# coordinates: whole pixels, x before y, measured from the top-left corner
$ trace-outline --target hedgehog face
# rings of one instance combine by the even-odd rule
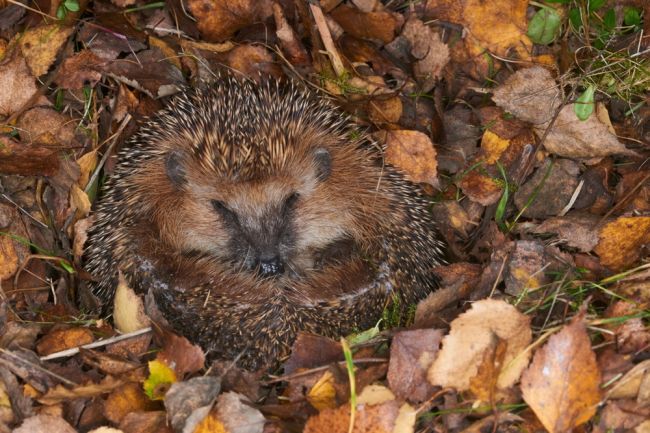
[[[338,195],[327,181],[332,173],[332,160],[329,150],[317,147],[303,160],[292,161],[286,169],[264,175],[258,178],[242,179],[235,176],[207,176],[195,162],[176,153],[170,153],[165,160],[167,177],[172,186],[171,194],[183,200],[174,211],[178,224],[174,226],[176,247],[186,251],[197,251],[231,263],[234,269],[244,269],[264,277],[284,275],[291,277],[300,275],[313,266],[316,257],[329,247],[348,236],[344,227],[351,225],[349,214],[340,210],[346,204],[332,205]],[[163,232],[171,232],[169,225]]]

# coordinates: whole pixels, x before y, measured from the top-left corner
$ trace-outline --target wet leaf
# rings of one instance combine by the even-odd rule
[[[558,333],[550,337],[548,343],[536,352],[531,364],[522,377],[521,386],[524,400],[530,406],[549,433],[561,433],[569,431],[587,421],[595,414],[600,398],[600,373],[585,325],[583,311]]]

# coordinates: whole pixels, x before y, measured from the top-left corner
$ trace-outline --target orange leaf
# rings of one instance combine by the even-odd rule
[[[522,377],[521,387],[524,399],[548,431],[552,433],[567,432],[589,420],[595,414],[600,398],[600,385],[601,377],[586,329],[583,310],[560,332],[550,337],[549,342],[535,354],[533,361]]]

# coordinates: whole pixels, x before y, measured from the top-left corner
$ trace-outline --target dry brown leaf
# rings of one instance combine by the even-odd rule
[[[251,0],[189,0],[187,3],[190,11],[197,21],[197,26],[203,37],[206,41],[213,42],[221,41],[231,36],[237,31],[251,24],[258,19],[262,19],[266,18],[265,13],[268,8],[265,1]]]
[[[244,44],[236,47],[228,53],[227,64],[232,68],[242,73],[246,76],[254,80],[258,80],[261,75],[272,75],[278,77],[277,72],[277,67],[273,56],[270,51],[261,46]]]
[[[19,54],[14,51],[13,56],[4,59],[0,64],[0,89],[3,89],[0,93],[0,115],[9,116],[21,108],[36,93],[37,89],[34,78],[31,73],[24,58]]]
[[[52,405],[60,403],[67,400],[72,400],[78,398],[90,398],[108,393],[124,384],[127,380],[117,379],[111,376],[107,376],[99,383],[91,383],[77,386],[70,389],[62,385],[57,386],[48,390],[45,394],[37,398],[39,402],[45,405]]]
[[[70,328],[68,329],[58,329],[50,332],[40,339],[36,346],[36,349],[39,355],[43,356],[64,350],[88,344],[94,341],[93,333],[87,328]]]
[[[29,248],[15,239],[8,235],[0,235],[0,281],[8,278],[14,275],[29,253]],[[21,220],[20,215],[14,207],[7,204],[0,203],[0,231],[6,233],[23,237],[28,237]]]
[[[427,135],[419,131],[405,130],[386,131],[386,143],[385,158],[387,162],[402,170],[412,182],[419,183],[428,183],[434,186],[438,186],[436,151],[433,144]]]
[[[409,331],[399,332],[394,335],[391,346],[390,359],[387,377],[390,388],[400,399],[415,402],[421,402],[430,398],[435,389],[426,379],[427,371],[437,355],[443,335],[442,331],[431,329],[420,329]]]
[[[19,39],[19,44],[23,55],[33,75],[38,77],[46,73],[56,58],[57,53],[75,29],[71,27],[64,27],[59,24],[51,24],[37,27],[27,30]]]
[[[501,196],[503,188],[498,184],[494,178],[480,173],[476,170],[473,170],[462,177],[459,186],[462,190],[471,200],[484,206],[488,206],[497,202]]]
[[[392,433],[399,415],[400,406],[398,402],[394,400],[390,400],[376,405],[357,405],[354,424],[353,433]],[[322,411],[317,415],[309,418],[303,431],[305,433],[348,433],[350,418],[350,404],[345,404],[335,409],[326,409]]]
[[[6,136],[0,136],[0,172],[5,175],[14,174],[28,176],[53,176],[57,174],[60,166],[60,162],[55,151],[49,148],[42,146],[30,146],[22,144],[11,138]]]
[[[616,154],[623,155],[635,155],[635,152],[628,150],[598,117],[593,115],[584,121],[578,119],[574,111],[574,104],[569,104],[562,108],[552,129],[546,137],[544,147],[550,152],[562,156],[573,158],[598,158]],[[534,128],[537,136],[542,137],[546,129],[546,125]]]
[[[606,396],[609,399],[636,399],[640,394],[642,384],[650,385],[650,360],[645,360],[635,366],[631,369],[611,387]]]
[[[86,188],[89,179],[97,164],[98,159],[97,156],[97,152],[98,151],[94,150],[86,153],[76,160],[77,163],[80,169],[80,176],[76,184],[82,189]]]
[[[506,293],[515,296],[520,296],[528,290],[535,289],[540,287],[548,282],[548,278],[543,270],[546,266],[547,260],[545,256],[544,246],[541,242],[520,240],[515,242],[515,248],[511,255],[506,271],[505,279],[506,283]]]
[[[161,360],[167,365],[172,366],[177,377],[182,377],[187,374],[196,372],[202,369],[205,363],[205,355],[202,349],[198,346],[191,343],[187,338],[175,334],[164,329],[160,329],[161,337],[163,341],[163,350],[158,353],[157,359]]]
[[[602,264],[615,271],[620,271],[632,267],[639,258],[642,251],[642,246],[650,242],[650,217],[621,217],[607,224],[601,229],[599,235],[600,239],[594,251],[600,258]]]
[[[252,407],[245,396],[234,392],[227,392],[219,395],[217,399],[216,408],[218,418],[223,424],[227,432],[262,433],[264,428],[265,420],[264,416],[256,408]]]
[[[164,411],[153,411],[151,412],[132,412],[125,416],[125,417],[118,427],[125,433],[174,433],[172,429],[167,425],[166,414]]]
[[[145,312],[142,300],[128,285],[122,274],[120,272],[118,285],[115,294],[113,304],[113,319],[116,329],[123,333],[127,333],[136,331],[145,328],[150,325],[150,321]]]
[[[71,208],[78,211],[78,216],[84,217],[88,215],[90,211],[92,205],[88,196],[86,192],[84,192],[76,183],[71,186],[70,194]]]
[[[115,424],[119,424],[126,415],[131,412],[151,410],[155,409],[156,404],[146,396],[140,383],[129,382],[112,391],[104,402],[103,409],[104,416],[110,421]]]
[[[164,400],[168,418],[172,427],[175,431],[189,430],[188,424],[194,424],[199,421],[201,416],[210,411],[215,398],[221,390],[221,380],[214,376],[204,376],[190,379],[186,381],[173,383],[170,389],[165,393]]]
[[[420,91],[424,92],[428,92],[434,87],[437,80],[441,77],[443,69],[446,66],[450,59],[448,46],[442,42],[438,33],[434,31],[413,15],[405,24],[401,35],[408,40],[411,46],[411,53],[416,59],[413,65],[413,71],[416,79],[420,85]]]
[[[355,8],[343,4],[330,12],[331,17],[344,29],[346,33],[358,38],[369,39],[375,39],[387,43],[393,40],[397,30],[403,19],[401,15],[385,11],[365,13]]]
[[[532,123],[536,133],[541,139],[562,102],[562,94],[558,85],[549,71],[542,67],[536,66],[531,68],[521,69],[512,75],[498,88],[493,93],[492,99],[496,104],[520,119]],[[626,148],[597,116],[591,116],[585,121],[580,121],[575,114],[573,103],[563,106],[553,126],[544,141],[544,147],[551,153],[571,158],[594,158],[617,154],[635,154]]]
[[[19,427],[13,430],[13,433],[75,433],[76,431],[73,427],[62,418],[57,416],[39,414],[26,419]]]
[[[599,241],[598,233],[594,230],[599,218],[590,214],[569,214],[562,217],[556,217],[547,219],[534,229],[533,233],[539,234],[552,233],[557,234],[559,241],[562,243],[586,253],[592,251]]]
[[[57,73],[55,80],[58,85],[64,89],[80,89],[87,85],[94,87],[95,83],[99,81],[102,76],[101,72],[106,60],[100,58],[87,48],[64,59],[60,68]]]
[[[27,111],[18,119],[17,126],[19,130],[22,143],[31,145],[35,144],[49,146],[69,147],[74,146],[75,132],[76,124],[70,117],[62,114],[51,108],[40,107],[36,107]]]
[[[521,387],[524,399],[547,430],[551,433],[563,433],[571,430],[587,421],[595,414],[600,398],[600,386],[601,376],[586,328],[584,321],[584,309],[567,325],[558,333],[550,337],[548,342],[536,352],[531,364],[522,376]]]
[[[525,350],[532,338],[529,318],[521,313],[513,306],[503,301],[490,299],[472,303],[472,308],[461,315],[451,323],[450,333],[443,339],[443,346],[428,373],[428,380],[435,385],[454,387],[458,390],[469,390],[470,380],[477,375],[479,366],[484,362],[485,352],[492,349],[496,337],[507,342],[507,348],[496,382],[498,389],[505,389],[515,384],[528,363],[529,353]]]

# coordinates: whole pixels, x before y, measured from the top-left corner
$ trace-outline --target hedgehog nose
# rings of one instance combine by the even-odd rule
[[[276,256],[269,259],[260,259],[259,264],[259,271],[262,276],[275,276],[284,273],[284,266],[279,256]]]

